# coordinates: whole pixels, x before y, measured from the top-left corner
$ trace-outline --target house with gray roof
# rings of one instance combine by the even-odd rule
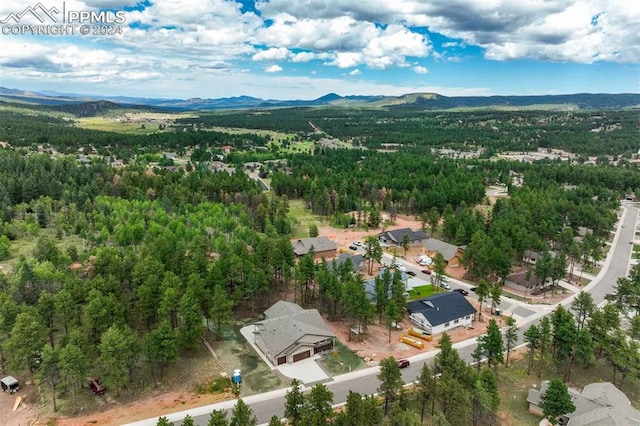
[[[400,228],[402,229],[391,230],[380,233],[378,236],[380,243],[390,245],[394,245],[400,247],[402,247],[405,238],[405,234],[409,239],[409,245],[412,246],[423,244],[428,239],[428,235],[421,230],[415,231],[409,228]]]
[[[313,247],[316,259],[324,258],[327,259],[334,258],[337,251],[337,244],[325,236],[318,236],[320,237],[304,238],[291,241],[296,256],[300,257],[308,253],[311,249]]]
[[[451,291],[437,294],[418,300],[407,303],[406,307],[411,321],[417,326],[434,335],[439,334],[451,329],[459,327],[470,327],[473,323],[475,315],[477,311],[460,292]]]
[[[366,295],[369,300],[376,300],[376,290],[375,281],[376,277],[372,277],[364,281],[364,287]],[[404,272],[400,271],[400,279],[404,284],[406,289],[408,280],[408,275]],[[382,278],[386,268],[381,268],[376,276]],[[388,290],[388,296],[391,297],[391,286]],[[395,272],[395,270],[390,270],[391,274],[392,279]]]
[[[464,254],[465,246],[458,246],[439,240],[432,238],[430,238],[425,241],[425,246],[426,254],[432,258],[439,252],[447,263],[447,266],[456,267],[460,265]]]
[[[266,319],[254,324],[254,343],[273,365],[279,365],[296,362],[310,357],[316,354],[332,350],[334,346],[335,335],[326,325],[319,312],[315,309],[305,310],[296,304],[283,301],[279,301],[264,312]]]
[[[631,406],[630,402],[626,395],[610,382],[588,384],[581,392],[575,389],[569,388],[569,393],[576,408],[573,412],[562,415],[559,419],[564,425],[571,426],[631,426],[640,424],[640,411]],[[543,411],[540,405],[542,397],[548,389],[549,381],[544,380],[539,388],[530,389],[528,395],[529,410],[532,414],[543,416]]]
[[[365,263],[364,256],[360,254],[345,253],[339,254],[338,258],[328,262],[327,266],[331,270],[337,270],[344,263],[349,259],[352,265],[352,271],[355,273],[365,268]]]

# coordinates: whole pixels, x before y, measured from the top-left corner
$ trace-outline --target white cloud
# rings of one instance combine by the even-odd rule
[[[358,69],[355,69],[350,72],[349,71],[349,75],[354,76],[362,74],[360,73],[362,72]]]
[[[420,74],[426,74],[428,71],[429,70],[425,67],[421,66],[415,66],[412,68],[415,73]]]
[[[328,21],[347,15],[356,22],[373,22],[390,25],[401,24],[408,26],[427,26],[429,30],[460,41],[462,45],[474,45],[485,49],[487,59],[502,60],[529,58],[543,60],[588,63],[600,60],[622,62],[640,62],[640,2],[625,0],[492,0],[488,1],[470,0],[449,0],[445,2],[406,0],[367,0],[308,0],[304,2],[293,2],[289,0],[259,0],[257,5],[264,17],[287,15],[292,20],[320,20]],[[444,47],[454,47],[449,42]]]
[[[257,61],[261,61],[265,60],[269,61],[286,59],[290,54],[289,50],[283,46],[279,48],[272,48],[265,50],[261,50],[257,53],[252,56],[252,60]]]
[[[270,73],[274,73],[282,71],[282,67],[276,64],[270,66],[265,68],[265,72]]]

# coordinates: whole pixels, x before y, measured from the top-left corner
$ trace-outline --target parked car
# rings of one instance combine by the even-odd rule
[[[352,244],[359,247],[363,245],[362,244],[360,241],[354,241]]]
[[[467,296],[468,295],[468,291],[465,290],[461,288],[457,288],[452,291],[455,291],[460,293],[464,296]]]
[[[352,250],[356,251],[358,248],[358,247],[354,245],[350,245],[349,248],[351,250]]]
[[[402,369],[410,366],[410,361],[406,359],[402,359],[398,361],[398,368]]]
[[[406,273],[407,274],[411,276],[416,276],[416,273],[415,272],[411,270],[407,270]]]
[[[421,270],[421,272],[427,275],[431,275],[432,273],[432,271],[428,269],[425,269]]]
[[[441,282],[440,285],[440,287],[446,289],[446,290],[450,290],[451,288],[449,284],[445,282]]]
[[[470,290],[474,292],[477,292],[477,287],[471,287]]]
[[[96,378],[89,381],[89,386],[94,395],[101,395],[105,393],[106,389],[102,384],[101,386],[100,379]]]

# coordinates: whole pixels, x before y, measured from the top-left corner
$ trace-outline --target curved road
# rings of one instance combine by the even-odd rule
[[[606,294],[611,292],[618,278],[627,276],[633,245],[629,243],[634,240],[638,210],[636,206],[624,205],[622,216],[609,252],[600,272],[584,289],[591,293],[596,304],[601,304]],[[350,390],[363,394],[371,394],[377,392],[379,382],[377,378],[379,368],[369,368],[336,377],[325,384],[334,396],[334,403],[338,405],[344,403]],[[242,398],[253,410],[260,424],[266,424],[274,414],[281,418],[284,411],[284,396],[288,388]],[[168,419],[178,425],[187,414],[191,415],[197,425],[206,425],[212,410],[231,410],[237,401],[233,400],[216,404],[167,415]],[[526,309],[531,314],[522,321],[518,321],[519,331],[519,344],[523,344],[522,333],[530,324],[537,323],[540,318],[550,313],[554,306],[530,306],[504,297],[506,305],[514,303]],[[436,350],[411,357],[411,366],[401,371],[405,383],[415,381],[424,362],[433,358],[439,352]],[[475,349],[476,339],[475,338],[454,344],[461,357],[469,362],[473,361],[470,353]],[[152,426],[157,424],[157,417],[133,423],[129,426]],[[561,302],[565,307],[572,302],[574,295]]]

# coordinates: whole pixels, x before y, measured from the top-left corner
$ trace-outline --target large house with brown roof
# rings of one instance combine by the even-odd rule
[[[326,325],[319,312],[315,309],[305,310],[295,303],[283,301],[278,301],[264,312],[266,319],[254,324],[254,343],[273,365],[278,365],[295,362],[309,358],[313,355],[332,350],[334,346],[335,335]]]
[[[319,259],[323,258],[327,259],[331,259],[335,257],[337,252],[337,244],[325,236],[318,236],[320,237],[305,238],[294,240],[292,242],[293,249],[296,256],[299,257],[303,256],[308,253],[313,246],[314,255],[315,259]]]

